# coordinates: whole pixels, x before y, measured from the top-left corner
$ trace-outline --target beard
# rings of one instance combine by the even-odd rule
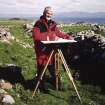
[[[46,17],[47,20],[51,20],[51,17]]]

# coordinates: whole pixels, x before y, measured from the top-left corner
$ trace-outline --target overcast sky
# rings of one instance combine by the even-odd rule
[[[54,12],[58,13],[59,12],[70,12],[74,11],[87,12],[105,12],[105,0],[90,0],[92,1],[88,0],[0,0],[0,14],[19,14],[17,15],[26,14],[30,14],[34,15],[38,14],[42,14],[42,12],[45,6],[52,6],[54,10]]]

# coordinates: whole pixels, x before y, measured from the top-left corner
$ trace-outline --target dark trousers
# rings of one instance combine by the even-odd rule
[[[51,82],[54,86],[55,84],[54,85],[56,77],[55,73],[55,69],[54,65],[48,65],[48,67],[47,68],[51,76]],[[37,65],[37,79],[39,80],[41,75],[43,71],[45,66],[43,65]],[[45,76],[46,72],[43,76],[42,80],[40,82],[39,88],[44,88],[45,86],[46,79]]]

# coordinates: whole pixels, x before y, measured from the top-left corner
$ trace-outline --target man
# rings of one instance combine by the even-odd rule
[[[52,40],[58,40],[60,38],[67,39],[71,39],[73,38],[68,35],[62,32],[57,28],[56,23],[56,22],[51,19],[51,18],[53,14],[52,8],[50,7],[45,7],[43,14],[40,18],[35,24],[33,30],[33,38],[35,45],[36,56],[37,62],[37,70],[38,78],[39,78],[42,72],[44,67],[48,60],[48,58],[51,52],[51,49],[45,47],[41,42],[41,41]],[[54,56],[53,56],[48,66],[49,71],[52,77],[52,81],[56,82],[55,81],[54,65]],[[40,88],[45,90],[46,89],[45,86],[45,76],[44,76],[40,84]]]

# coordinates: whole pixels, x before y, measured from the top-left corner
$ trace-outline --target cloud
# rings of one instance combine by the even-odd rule
[[[91,2],[90,2],[87,0],[79,0],[79,6],[78,4],[76,8],[78,8],[78,11],[83,11],[86,12],[84,11],[89,12],[105,12],[105,1],[103,0],[91,0]]]
[[[7,6],[15,5],[16,4],[16,0],[11,0],[11,2],[9,1],[4,0],[0,0],[0,5]]]
[[[0,13],[5,14],[13,13],[16,14],[28,14],[33,15],[42,14],[43,10],[45,6],[52,6],[54,9],[54,11],[55,13],[64,12],[80,11],[83,12],[81,11],[86,12],[105,12],[105,0],[90,0],[92,1],[84,0],[51,0],[53,1],[49,0],[7,0],[9,1],[5,0],[0,0]]]

